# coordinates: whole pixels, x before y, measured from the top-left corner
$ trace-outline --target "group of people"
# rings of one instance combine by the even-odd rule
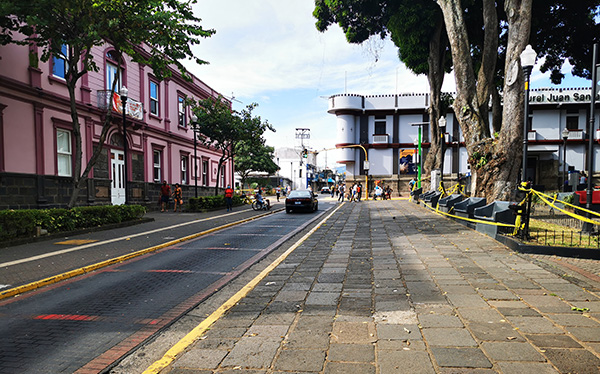
[[[334,197],[334,193],[340,202],[343,202],[345,198],[349,201],[360,202],[362,198],[364,189],[362,183],[358,182],[347,188],[345,184],[341,184],[337,186],[332,187],[331,192],[331,196]],[[378,184],[375,188],[373,192],[373,196],[374,200],[380,199],[385,200],[391,199],[392,194],[393,190],[388,186],[383,187]]]
[[[361,198],[362,200],[363,188],[362,183],[355,183],[349,188],[347,192],[345,184],[341,184],[336,187],[333,187],[332,196],[334,190],[339,202],[340,200],[342,203],[346,197],[350,201],[360,202]]]
[[[183,203],[182,194],[182,190],[179,184],[175,183],[172,191],[169,185],[165,179],[161,185],[160,192],[160,197],[159,202],[161,206],[161,212],[168,211],[168,207],[170,198],[173,197],[174,207],[174,212],[177,212],[178,208],[181,213]]]
[[[389,186],[381,187],[380,185],[376,185],[375,189],[374,190],[374,200],[377,200],[378,198],[383,200],[387,200],[391,199],[391,195],[393,191]]]

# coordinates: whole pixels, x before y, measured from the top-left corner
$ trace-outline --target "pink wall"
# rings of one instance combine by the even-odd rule
[[[29,47],[9,45],[0,47],[0,105],[6,106],[3,112],[3,140],[2,149],[4,153],[5,171],[18,173],[56,175],[56,127],[69,126],[71,122],[67,89],[63,81],[51,75],[51,62],[39,63],[39,69],[29,69]],[[187,111],[188,128],[178,127],[178,113],[177,100],[179,92],[194,98],[204,98],[208,94],[219,95],[196,77],[193,83],[186,82],[177,76],[159,83],[159,117],[149,116],[150,95],[149,80],[153,77],[151,69],[145,66],[141,68],[127,56],[124,81],[129,91],[129,98],[143,103],[145,112],[143,121],[128,120],[129,148],[134,152],[143,153],[145,158],[145,181],[153,182],[153,169],[152,148],[157,147],[163,151],[163,176],[171,183],[181,183],[180,158],[183,153],[189,155],[188,168],[189,184],[193,186],[193,132],[189,127],[190,110]],[[80,80],[76,95],[78,103],[83,146],[84,161],[91,155],[92,141],[97,143],[101,130],[101,120],[104,114],[98,107],[97,92],[105,88],[105,56],[110,47],[106,45],[95,48],[93,52],[100,71],[88,73],[84,79]],[[208,158],[212,163],[221,155],[198,144],[198,158]],[[117,115],[106,142],[120,125],[120,115]],[[232,183],[230,165],[226,174],[226,183]],[[199,186],[201,177],[199,161]]]

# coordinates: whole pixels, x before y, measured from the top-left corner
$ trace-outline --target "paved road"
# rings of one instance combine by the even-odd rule
[[[318,214],[286,214],[281,212],[174,245],[123,263],[101,269],[95,272],[12,298],[0,302],[0,373],[54,373],[97,372],[173,321],[262,258],[303,227],[318,218]],[[24,265],[51,268],[47,264],[57,263],[58,267],[68,268],[90,262],[84,257],[101,258],[108,251],[129,252],[141,246],[173,239],[170,235],[182,235],[182,231],[198,231],[197,224],[184,225],[183,221],[177,228],[150,234],[141,227],[122,229],[131,235],[121,240],[49,257],[42,257],[32,261],[30,257],[4,262],[3,279],[15,279],[20,272],[14,269]],[[29,255],[41,255],[51,244],[47,242],[30,247]],[[105,232],[81,236],[89,238],[114,237],[116,233]],[[39,277],[39,273],[20,275],[24,279],[31,280]],[[171,214],[171,220],[185,219],[184,215]],[[131,239],[134,230],[145,234]],[[6,256],[15,256],[14,247]],[[243,212],[253,215],[257,212]]]
[[[495,240],[405,201],[380,201],[344,205],[292,252],[245,296],[216,321],[205,334],[188,345],[172,360],[168,359],[163,373],[273,373],[288,372],[321,373],[600,373],[600,297],[593,287],[584,288],[539,265],[556,259],[536,258],[511,252]],[[267,266],[261,262],[193,310],[154,341],[131,355],[111,372],[116,373],[141,373],[198,325]],[[268,263],[290,246],[285,246],[267,257]]]

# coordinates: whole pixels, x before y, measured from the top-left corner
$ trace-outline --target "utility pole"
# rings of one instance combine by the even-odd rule
[[[302,160],[304,153],[304,151],[308,145],[308,140],[310,140],[310,128],[296,128],[295,138],[300,140],[301,153],[300,158],[300,166],[303,166]],[[304,179],[303,188],[308,188],[308,162],[306,162],[305,173]],[[305,146],[305,139],[307,143]]]

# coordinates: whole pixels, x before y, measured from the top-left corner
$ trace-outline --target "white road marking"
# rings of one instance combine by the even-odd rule
[[[170,226],[135,234],[107,240],[74,247],[57,251],[50,252],[43,254],[13,261],[2,263],[0,263],[0,267],[8,267],[41,259],[59,255],[68,253],[105,244],[107,244],[129,239],[154,233],[184,226],[227,216],[239,213],[242,211],[236,211],[238,212],[227,213],[222,215],[214,216],[207,218],[195,220]]]

